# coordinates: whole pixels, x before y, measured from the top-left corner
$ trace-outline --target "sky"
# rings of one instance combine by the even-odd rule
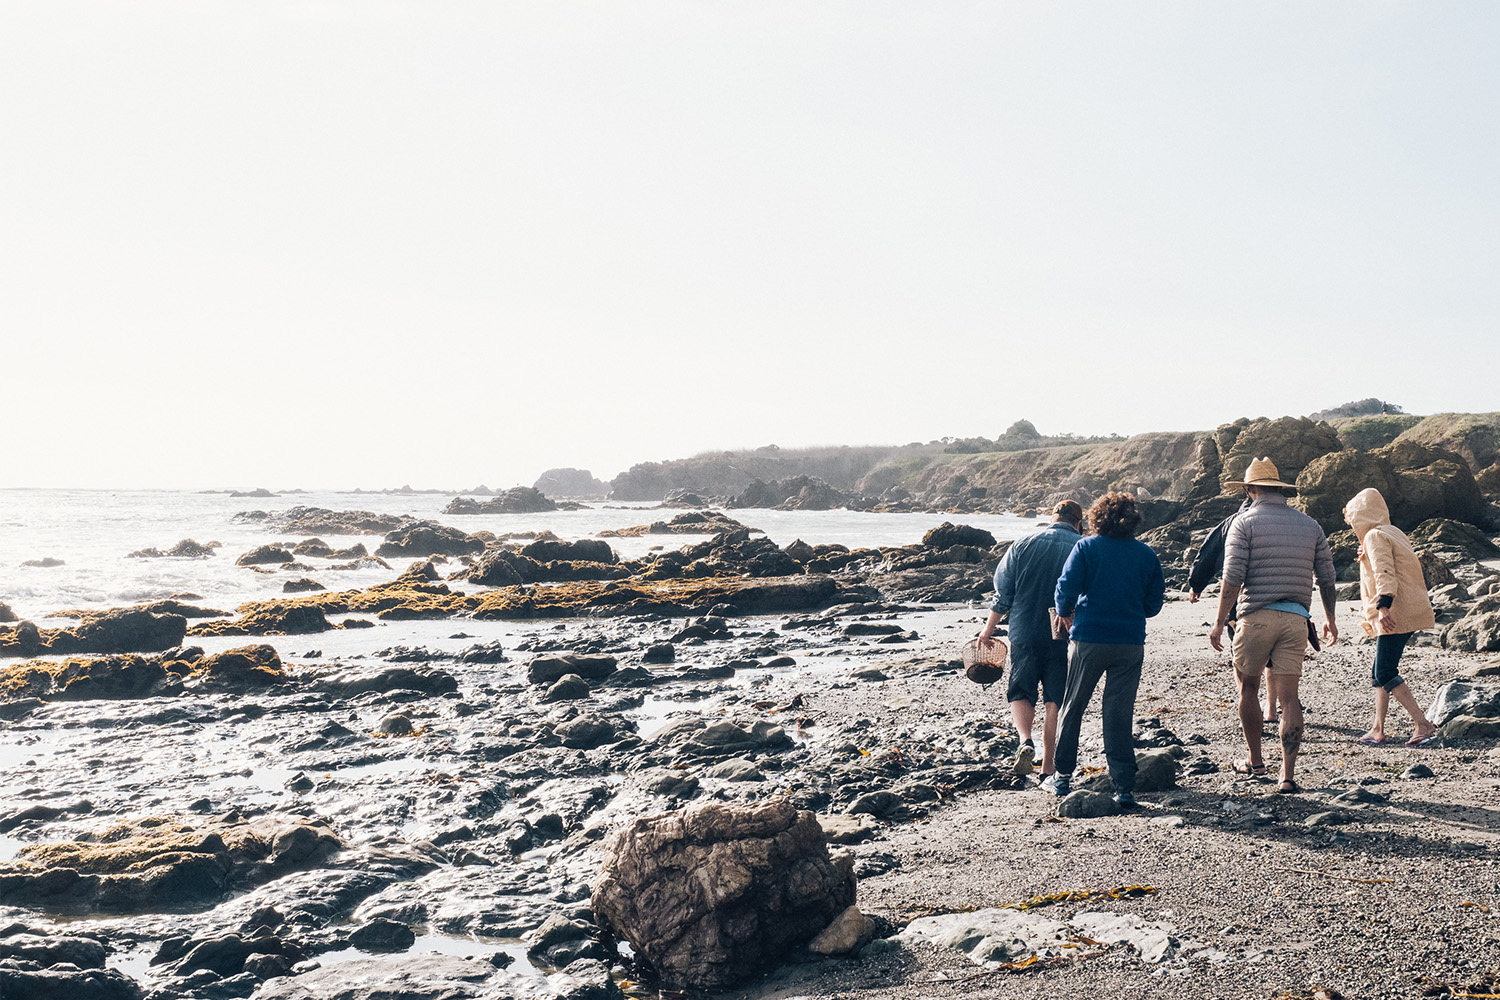
[[[498,488],[531,483],[549,467],[582,467],[607,480],[632,465],[726,448],[882,444],[998,434],[1023,417],[1047,435],[1208,429],[1239,417],[1298,415],[1373,396],[1419,413],[1500,410],[1500,60],[1500,4],[1449,0],[1243,3],[635,0],[0,0],[0,366],[5,417],[0,487]]]

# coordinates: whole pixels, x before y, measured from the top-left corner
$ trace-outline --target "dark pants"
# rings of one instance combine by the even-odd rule
[[[1383,634],[1377,637],[1376,653],[1372,669],[1372,686],[1383,687],[1388,693],[1405,683],[1399,672],[1399,663],[1405,648],[1413,633],[1408,632],[1400,634]]]
[[[1105,754],[1116,794],[1133,794],[1137,772],[1133,733],[1134,707],[1144,659],[1144,645],[1074,642],[1071,647],[1065,699],[1061,711],[1061,723],[1055,758],[1057,773],[1070,775],[1076,767],[1082,720],[1100,678],[1106,679],[1102,700],[1102,717]]]

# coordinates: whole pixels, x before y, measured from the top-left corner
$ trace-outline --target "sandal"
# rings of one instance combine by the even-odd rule
[[[1289,779],[1279,782],[1277,789],[1277,794],[1297,794],[1302,791],[1300,787],[1295,781]]]
[[[1362,736],[1355,741],[1359,744],[1371,746],[1382,745],[1387,742],[1389,738],[1384,736],[1377,738],[1370,736]]]
[[[1427,747],[1439,741],[1441,737],[1439,732],[1435,730],[1431,733],[1422,735],[1415,735],[1403,745],[1406,747],[1413,748]]]
[[[1230,768],[1235,773],[1260,778],[1265,778],[1269,771],[1265,764],[1253,765],[1249,759],[1244,760],[1231,762]]]

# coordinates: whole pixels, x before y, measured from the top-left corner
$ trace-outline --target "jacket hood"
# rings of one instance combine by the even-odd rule
[[[1362,539],[1371,529],[1391,523],[1387,504],[1379,491],[1373,488],[1365,488],[1347,503],[1343,511],[1346,522],[1350,524],[1358,538]]]

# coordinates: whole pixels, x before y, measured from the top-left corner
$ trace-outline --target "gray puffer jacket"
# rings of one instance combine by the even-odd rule
[[[1240,618],[1280,601],[1294,601],[1306,608],[1311,608],[1311,596],[1314,585],[1331,586],[1335,581],[1335,570],[1331,553],[1324,531],[1311,517],[1289,506],[1284,495],[1264,493],[1256,498],[1249,509],[1238,515],[1231,525],[1226,542],[1223,576],[1224,584],[1243,586],[1237,605]]]

